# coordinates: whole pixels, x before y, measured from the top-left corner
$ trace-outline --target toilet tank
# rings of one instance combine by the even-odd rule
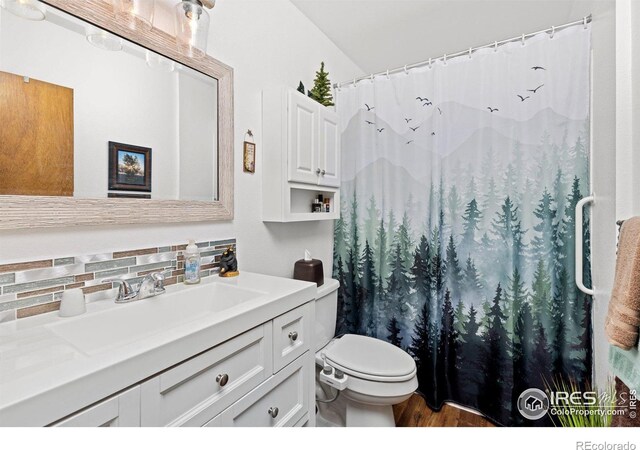
[[[332,279],[325,279],[324,284],[318,288],[316,297],[315,310],[315,318],[314,337],[316,345],[315,352],[324,347],[335,335],[337,314],[337,292],[339,285],[339,281]]]

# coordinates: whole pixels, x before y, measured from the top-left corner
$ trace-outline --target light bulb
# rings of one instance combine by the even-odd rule
[[[35,21],[41,21],[45,19],[46,15],[44,6],[40,1],[34,0],[4,0],[4,2],[0,2],[0,6],[15,15],[24,19]]]
[[[151,29],[153,25],[153,21],[155,9],[155,0],[112,0],[113,9],[117,19],[121,20],[124,23],[130,28],[135,29],[140,27],[144,29]]]
[[[200,2],[192,0],[185,0],[176,5],[175,14],[176,39],[179,48],[187,55],[193,57],[202,57],[206,54],[209,26],[209,15]]]

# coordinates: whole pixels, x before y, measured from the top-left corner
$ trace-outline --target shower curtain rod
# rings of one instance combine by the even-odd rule
[[[477,47],[472,47],[466,50],[433,58],[416,63],[407,65],[393,69],[371,74],[340,83],[334,83],[333,88],[338,89],[347,84],[356,84],[357,82],[369,79],[373,80],[377,76],[387,76],[404,71],[408,74],[408,70],[428,65],[440,60],[444,61],[445,65],[449,59],[466,55],[470,57],[475,51],[486,48],[493,48],[497,49],[497,47],[514,41],[522,40],[523,44],[526,39],[542,33],[550,34],[552,39],[556,31],[573,26],[581,24],[586,28],[587,24],[592,22],[592,16],[591,14],[579,20],[562,25],[549,28],[539,31],[500,41],[495,41],[492,43]]]

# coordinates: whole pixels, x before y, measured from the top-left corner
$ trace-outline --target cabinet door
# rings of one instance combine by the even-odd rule
[[[316,184],[318,180],[318,129],[318,117],[319,109],[316,102],[292,90],[288,95],[288,155],[289,181],[296,182]]]
[[[56,427],[140,427],[140,386],[136,387],[103,401],[53,425]]]
[[[320,135],[319,166],[321,173],[318,182],[320,186],[336,187],[340,187],[340,136],[338,126],[338,117],[335,112],[325,107],[321,107],[319,115],[320,119]]]
[[[211,427],[272,427],[295,426],[300,423],[302,419],[310,413],[309,390],[313,390],[311,383],[314,375],[313,366],[313,355],[309,352],[293,362],[204,426]]]

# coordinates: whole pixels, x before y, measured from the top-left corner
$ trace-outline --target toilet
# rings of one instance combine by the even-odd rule
[[[418,387],[415,362],[411,356],[401,349],[387,342],[370,337],[348,334],[335,338],[337,311],[337,293],[339,281],[326,278],[324,284],[318,288],[316,300],[316,317],[314,341],[316,345],[316,389],[318,400],[318,425],[357,427],[373,426],[378,427],[395,427],[392,406],[408,399]]]

